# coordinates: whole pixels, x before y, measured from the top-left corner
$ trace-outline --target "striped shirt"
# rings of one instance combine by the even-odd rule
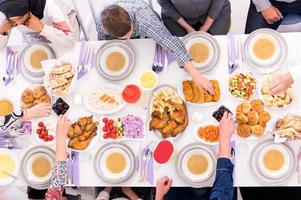
[[[188,53],[182,41],[177,37],[173,36],[167,29],[161,21],[158,15],[151,8],[148,4],[141,0],[116,0],[114,3],[124,8],[129,14],[132,22],[133,28],[133,33],[132,38],[136,38],[140,36],[144,37],[148,37],[153,39],[175,57],[180,66],[182,66],[191,60],[191,58]],[[98,39],[103,40],[114,39],[107,34],[102,25],[99,18],[97,23]]]

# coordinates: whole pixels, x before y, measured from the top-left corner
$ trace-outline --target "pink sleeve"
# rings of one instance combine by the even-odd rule
[[[61,191],[57,189],[48,189],[48,190],[45,196],[45,200],[63,200],[63,198],[61,194]]]

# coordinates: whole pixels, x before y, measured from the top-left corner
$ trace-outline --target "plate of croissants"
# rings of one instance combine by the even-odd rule
[[[76,119],[72,124],[66,136],[70,139],[68,143],[68,147],[78,152],[87,151],[94,147],[99,141],[100,139],[100,135],[98,127],[99,126],[99,122],[94,119],[92,115],[83,115],[80,117]]]
[[[271,116],[270,113],[265,110],[264,105],[262,101],[258,99],[256,99],[250,102],[248,101],[239,104],[236,110],[236,119],[238,123],[236,131],[237,135],[241,138],[246,139],[257,139],[263,137],[266,132],[267,123],[271,120]]]
[[[189,79],[187,79],[182,81],[181,86],[178,86],[177,90],[178,92],[180,97],[185,100],[188,105],[199,107],[204,107],[213,106],[220,102],[222,98],[222,93],[223,88],[220,87],[223,85],[220,85],[218,80],[210,80],[211,83],[214,90],[214,94],[210,94],[210,93],[198,87],[193,80]]]

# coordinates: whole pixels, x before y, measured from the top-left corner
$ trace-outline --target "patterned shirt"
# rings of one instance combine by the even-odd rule
[[[182,66],[191,60],[191,58],[188,53],[182,41],[177,37],[173,36],[167,29],[161,21],[158,15],[151,8],[147,3],[142,0],[115,0],[114,3],[124,8],[129,14],[132,22],[133,28],[133,33],[132,38],[136,38],[140,36],[144,37],[148,37],[153,39],[175,57],[180,66]],[[104,29],[99,18],[97,23],[98,39],[101,40],[109,40],[114,38],[108,35]]]
[[[60,200],[64,199],[62,196],[63,191],[65,186],[65,182],[67,173],[67,162],[65,161],[58,161],[60,162],[56,162],[52,172],[52,176],[49,188],[45,196],[45,200]]]

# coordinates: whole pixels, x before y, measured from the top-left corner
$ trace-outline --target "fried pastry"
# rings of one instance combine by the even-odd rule
[[[253,100],[251,103],[252,110],[257,112],[259,114],[264,111],[264,106],[262,101],[257,99],[258,100]]]
[[[271,119],[271,117],[269,113],[265,111],[264,111],[260,113],[259,118],[259,124],[263,126],[266,126],[267,122]]]
[[[237,127],[237,132],[240,137],[245,138],[249,137],[251,134],[251,129],[249,125],[247,124],[239,124]]]
[[[46,94],[45,94],[38,100],[40,104],[41,103],[50,103],[51,102],[51,98]]]
[[[21,99],[25,104],[33,103],[35,99],[34,96],[33,91],[29,89],[25,89],[22,94]]]
[[[199,101],[199,90],[196,84],[192,81],[191,83],[192,87],[193,95],[193,99],[190,101],[193,103],[198,103]]]
[[[253,111],[252,111],[248,113],[247,116],[248,120],[248,124],[252,126],[253,125],[254,125],[258,124],[259,120],[259,116],[257,112]]]
[[[256,136],[256,137],[260,137],[264,134],[265,128],[262,126],[258,124],[250,127],[251,129],[252,134]]]
[[[44,86],[39,86],[35,88],[33,92],[35,98],[39,99],[46,94],[46,90]]]
[[[218,81],[214,80],[209,81],[211,82],[214,90],[214,95],[212,95],[212,101],[215,102],[219,101],[220,97],[220,87]]]
[[[244,113],[240,112],[239,111],[236,115],[236,120],[237,118],[238,123],[244,124],[248,123],[248,118]]]
[[[188,101],[192,101],[193,98],[193,94],[191,82],[188,80],[184,81],[182,83],[183,90],[183,93],[185,97],[185,100]]]
[[[204,91],[204,102],[212,102],[213,98],[212,97],[209,93],[210,92]]]
[[[198,103],[203,103],[205,99],[204,94],[204,90],[202,88],[198,87],[197,86],[198,92],[198,99],[199,97]]]
[[[236,111],[239,112],[243,112],[244,114],[248,114],[251,110],[251,106],[249,102],[244,102],[242,103],[238,106]]]

